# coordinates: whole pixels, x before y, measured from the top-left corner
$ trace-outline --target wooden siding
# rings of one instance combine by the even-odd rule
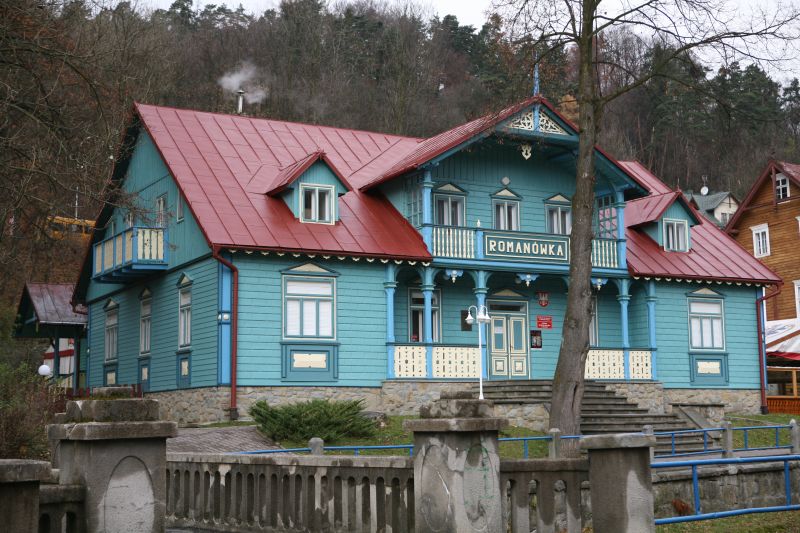
[[[770,255],[759,259],[781,276],[785,284],[781,294],[767,302],[767,320],[778,320],[796,318],[796,312],[793,280],[800,280],[800,225],[796,217],[800,215],[800,190],[790,182],[791,192],[790,198],[773,205],[772,201],[774,194],[771,180],[766,180],[754,197],[752,202],[740,216],[735,227],[739,233],[733,237],[750,253],[754,253],[753,239],[751,227],[766,223],[769,227],[770,247]]]
[[[631,299],[629,303],[629,334],[631,347],[642,348],[649,348],[649,329],[647,315],[646,291],[643,282],[634,282],[631,287]]]
[[[699,284],[677,283],[662,283],[656,285],[657,300],[656,309],[657,323],[658,377],[666,388],[691,388],[688,326],[688,311],[687,294],[705,286]],[[759,381],[755,302],[758,289],[754,287],[719,285],[715,284],[707,286],[724,296],[726,348],[729,376],[728,388],[759,389]],[[705,384],[697,387],[707,388]]]
[[[178,280],[184,273],[192,279],[192,314],[191,387],[212,386],[217,384],[217,345],[218,269],[216,261],[210,258],[159,277],[135,284],[120,292],[111,294],[109,298],[119,305],[117,383],[138,383],[140,296],[145,287],[151,291],[152,301],[150,369],[150,391],[176,389],[176,353],[178,346]],[[104,307],[109,299],[107,297],[90,304],[91,327],[89,332],[90,358],[90,386],[99,386],[103,384],[105,315]]]

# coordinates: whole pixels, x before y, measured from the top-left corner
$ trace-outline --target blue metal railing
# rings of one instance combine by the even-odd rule
[[[790,470],[789,463],[793,461],[800,461],[800,455],[785,455],[781,456],[753,457],[722,459],[711,459],[652,463],[650,468],[669,468],[690,467],[692,475],[692,485],[694,509],[694,515],[660,518],[655,520],[656,525],[705,520],[748,514],[796,510],[800,510],[800,505],[792,503]],[[748,508],[725,511],[706,513],[702,512],[699,489],[698,466],[710,466],[736,464],[769,463],[783,462],[785,505],[753,508]]]
[[[655,455],[655,457],[675,457],[697,455],[720,452],[725,450],[717,447],[713,448],[709,447],[709,433],[716,432],[722,432],[725,428],[700,428],[698,429],[682,430],[667,432],[654,432],[654,436],[669,436],[671,449],[670,453]],[[680,435],[691,435],[693,434],[702,434],[703,442],[703,450],[691,452],[677,452],[677,448],[676,437]]]
[[[775,449],[782,449],[791,448],[791,445],[780,445],[780,429],[789,429],[792,427],[788,425],[771,425],[769,426],[757,426],[735,427],[730,428],[734,431],[743,431],[743,440],[744,446],[741,448],[734,448],[734,451],[751,451]],[[775,445],[766,447],[749,447],[749,433],[754,430],[774,430],[774,439]]]

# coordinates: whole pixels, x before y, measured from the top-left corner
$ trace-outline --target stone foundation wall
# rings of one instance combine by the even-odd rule
[[[534,404],[500,404],[494,406],[496,416],[507,418],[511,426],[523,427],[531,429],[535,431],[547,432],[549,428],[549,403],[538,403]]]
[[[664,389],[667,403],[688,404],[723,404],[725,413],[756,414],[760,412],[760,393],[758,389],[753,390],[743,389]]]
[[[648,409],[649,412],[655,414],[663,414],[669,410],[666,404],[663,384],[659,382],[603,382],[607,389],[618,393],[627,397],[630,401],[635,403],[641,408]]]

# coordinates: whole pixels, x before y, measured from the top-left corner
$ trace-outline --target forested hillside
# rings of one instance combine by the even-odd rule
[[[501,17],[491,16],[481,28],[460,25],[455,17],[434,18],[414,3],[402,5],[365,1],[328,3],[317,0],[286,0],[277,8],[258,14],[211,3],[197,10],[190,0],[178,0],[167,10],[145,10],[129,2],[0,0],[0,291],[5,305],[13,305],[23,279],[72,278],[72,266],[82,258],[83,249],[69,251],[46,230],[49,215],[73,215],[76,192],[79,217],[95,218],[133,101],[226,112],[235,110],[235,89],[246,89],[246,114],[419,136],[430,135],[531,93],[536,52],[526,40],[510,41]],[[711,187],[743,193],[770,156],[800,162],[800,85],[796,79],[783,86],[757,66],[732,64],[720,70],[690,55],[673,62],[669,77],[660,76],[616,99],[604,116],[603,145],[618,158],[638,158],[673,186],[698,189],[705,174]],[[574,59],[570,50],[560,50],[540,57],[541,91],[568,115],[573,111]],[[598,44],[599,52],[622,60],[631,73],[645,71],[666,49],[637,34],[609,33]],[[600,85],[610,91],[623,81],[608,75]]]

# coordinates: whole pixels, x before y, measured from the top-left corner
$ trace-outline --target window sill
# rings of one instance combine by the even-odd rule
[[[139,359],[148,359],[151,357],[151,353],[150,352],[146,352],[144,353],[140,353],[138,356]]]
[[[175,351],[176,355],[189,354],[191,354],[192,350],[192,346],[185,346],[187,347],[182,347]]]
[[[321,345],[338,346],[341,344],[335,339],[329,339],[315,338],[311,337],[309,338],[298,338],[284,339],[280,341],[280,345]]]

